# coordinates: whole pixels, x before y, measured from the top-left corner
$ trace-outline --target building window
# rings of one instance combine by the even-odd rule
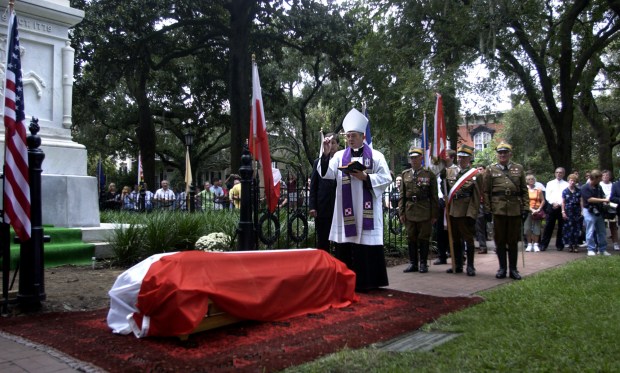
[[[487,132],[480,132],[476,134],[475,134],[473,139],[474,141],[474,146],[476,150],[477,151],[482,150],[488,147],[491,140],[491,133]]]

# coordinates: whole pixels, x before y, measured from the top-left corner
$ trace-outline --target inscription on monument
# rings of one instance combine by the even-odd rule
[[[19,28],[28,29],[36,31],[48,33],[52,33],[53,29],[53,26],[49,24],[40,21],[18,16],[18,24]],[[3,23],[7,25],[8,14],[4,13],[1,17]]]

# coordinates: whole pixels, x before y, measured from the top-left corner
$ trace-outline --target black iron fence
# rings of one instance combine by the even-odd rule
[[[313,218],[309,213],[309,186],[304,175],[296,175],[296,179],[288,175],[287,180],[304,180],[300,183],[283,183],[280,188],[281,192],[277,208],[273,213],[269,213],[266,207],[264,197],[264,188],[258,186],[257,180],[253,180],[252,187],[252,193],[255,239],[256,247],[262,249],[313,248],[317,246],[317,237]],[[100,208],[145,213],[156,211],[185,211],[197,213],[221,210],[236,210],[235,205],[227,193],[217,195],[211,192],[182,192],[175,194],[173,199],[171,192],[162,198],[156,198],[152,192],[144,191],[108,199],[102,198],[100,202]],[[388,188],[382,199],[384,218],[384,245],[387,253],[402,253],[407,244],[405,231],[399,220],[397,209],[399,195],[397,188]]]

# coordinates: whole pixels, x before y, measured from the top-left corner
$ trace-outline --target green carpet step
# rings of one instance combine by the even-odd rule
[[[93,255],[95,257],[95,244],[82,242],[82,230],[74,228],[63,228],[44,226],[44,235],[50,236],[50,242],[44,243],[44,266],[47,268],[70,264],[73,265],[86,265],[91,264]],[[19,261],[20,252],[20,248],[19,244],[11,244],[11,268],[14,269]],[[11,238],[15,235],[11,228]],[[2,260],[0,257],[0,264]]]

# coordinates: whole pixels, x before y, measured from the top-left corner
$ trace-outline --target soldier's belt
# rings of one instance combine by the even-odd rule
[[[453,198],[456,199],[469,198],[473,195],[471,193],[467,192],[465,193],[456,193]]]
[[[414,202],[418,202],[424,200],[428,200],[429,196],[428,194],[423,194],[425,195],[414,195],[408,198],[410,201]]]
[[[519,192],[508,190],[504,190],[506,191],[492,192],[491,195],[494,196],[510,196],[517,197],[521,194]]]

